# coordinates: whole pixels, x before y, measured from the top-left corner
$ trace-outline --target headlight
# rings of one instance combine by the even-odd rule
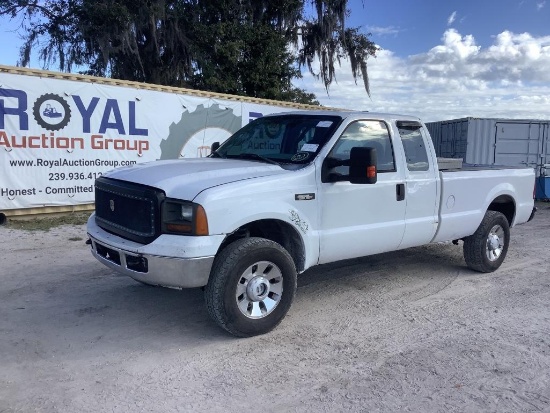
[[[180,218],[184,221],[192,222],[193,216],[193,205],[191,204],[181,204],[180,207],[181,207],[180,214]]]
[[[202,206],[194,203],[167,199],[163,204],[162,209],[162,232],[172,234],[197,235],[208,235],[208,224],[206,214]]]

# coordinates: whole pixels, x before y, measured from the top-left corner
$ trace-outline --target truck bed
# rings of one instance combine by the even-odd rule
[[[508,198],[525,201],[517,204],[515,216],[510,226],[527,221],[532,211],[532,198],[533,188],[531,183],[533,172],[532,168],[491,165],[465,165],[460,169],[443,170],[439,172],[441,183],[441,193],[439,211],[439,227],[433,242],[445,241],[462,238],[475,232],[491,202],[498,198],[504,200]]]
[[[440,171],[452,172],[461,171],[469,171],[492,170],[499,170],[520,169],[524,169],[524,166],[491,165],[471,164],[467,164],[463,162],[462,158],[441,158],[437,158],[439,172]]]

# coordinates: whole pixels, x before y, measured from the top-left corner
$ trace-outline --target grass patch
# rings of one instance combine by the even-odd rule
[[[9,228],[31,231],[48,231],[53,228],[63,225],[82,225],[86,223],[91,213],[89,210],[84,212],[76,212],[53,216],[46,216],[34,218],[27,220],[14,220],[13,218],[9,218],[6,226]]]

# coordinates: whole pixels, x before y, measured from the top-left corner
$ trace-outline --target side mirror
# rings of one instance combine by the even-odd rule
[[[220,146],[220,142],[216,141],[217,142],[212,143],[211,148],[211,153],[215,152]]]
[[[376,167],[377,163],[377,158],[376,149],[369,147],[353,147],[350,152],[349,182],[353,184],[375,184],[377,181],[377,171]]]

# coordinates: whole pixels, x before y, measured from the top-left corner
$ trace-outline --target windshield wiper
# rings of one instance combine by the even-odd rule
[[[264,162],[280,166],[281,165],[277,162],[267,157],[254,153],[242,153],[238,155],[227,155],[228,159],[229,158],[250,159],[264,161]]]

